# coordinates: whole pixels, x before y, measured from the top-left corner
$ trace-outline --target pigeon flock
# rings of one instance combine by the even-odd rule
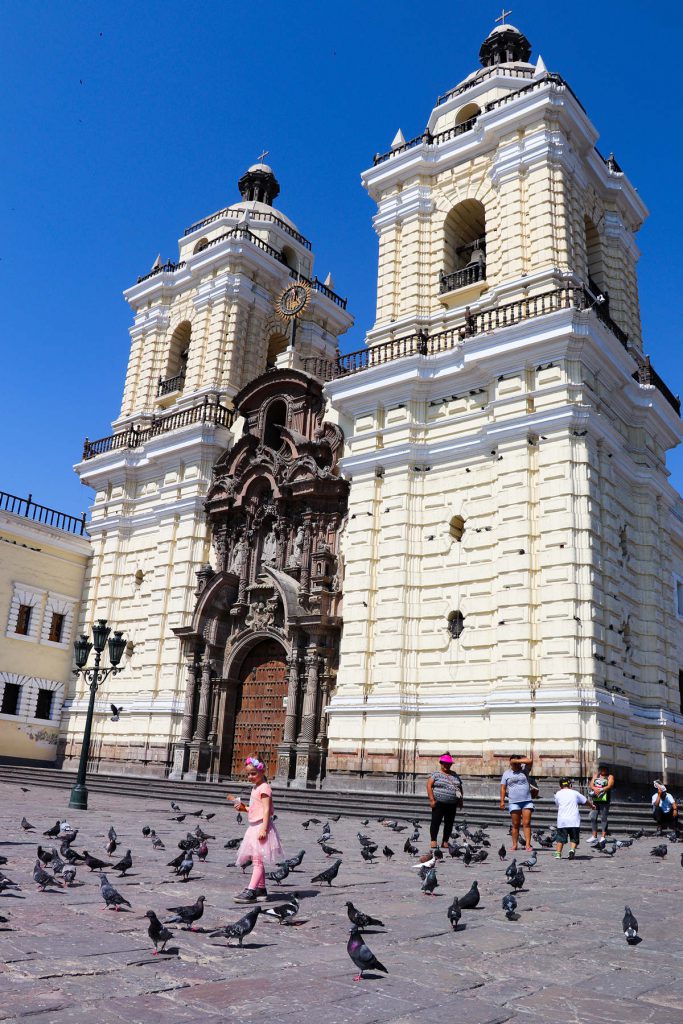
[[[178,956],[180,949],[167,945],[187,932],[186,942],[196,942],[189,933],[201,934],[232,948],[242,948],[252,932],[266,921],[291,928],[316,917],[313,897],[344,884],[345,857],[371,877],[383,862],[404,879],[405,889],[433,907],[434,925],[444,933],[463,933],[476,910],[514,924],[524,911],[534,910],[527,897],[544,865],[537,850],[553,850],[554,829],[534,832],[535,850],[525,855],[501,845],[487,865],[489,897],[493,880],[499,891],[497,899],[482,900],[476,868],[486,862],[492,852],[489,825],[475,827],[464,820],[457,822],[447,849],[430,849],[421,820],[363,819],[353,841],[343,841],[346,853],[335,844],[333,827],[340,815],[325,820],[313,817],[298,822],[308,845],[280,863],[268,866],[269,898],[250,906],[236,907],[232,915],[212,910],[203,894],[171,902],[168,897],[153,908],[141,906],[129,881],[137,861],[152,862],[157,873],[180,884],[179,893],[189,893],[199,865],[225,851],[235,854],[242,835],[231,835],[224,841],[203,828],[216,814],[182,808],[174,801],[164,829],[165,838],[187,818],[197,823],[174,841],[178,853],[164,855],[165,844],[150,823],[140,826],[138,843],[122,852],[114,824],[104,836],[88,832],[88,850],[78,840],[79,828],[60,818],[44,829],[22,818],[16,830],[36,837],[19,843],[21,849],[37,840],[32,876],[25,856],[10,863],[15,854],[0,857],[0,862],[15,878],[0,869],[0,896],[3,912],[11,898],[32,882],[38,892],[77,890],[78,886],[99,884],[102,912],[134,913],[149,937],[152,955]],[[391,909],[377,916],[377,908],[357,907],[350,898],[345,903],[349,924],[346,952],[357,970],[354,981],[391,973],[391,954],[378,949],[387,967],[366,943],[364,933],[391,935]],[[588,860],[628,855],[630,848],[648,836],[642,828],[625,838],[602,840],[588,849]],[[627,904],[620,925],[628,946],[640,943],[637,918]],[[652,858],[664,862],[677,833],[666,834],[650,851]],[[21,913],[14,905],[11,912],[0,914],[0,923],[21,930]],[[225,875],[227,899],[237,888],[234,877]],[[377,903],[377,888],[370,885],[367,891]],[[244,824],[240,815],[232,818],[236,825]],[[82,830],[88,829],[87,819],[83,818]]]

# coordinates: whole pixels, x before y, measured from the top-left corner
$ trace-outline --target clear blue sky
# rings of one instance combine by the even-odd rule
[[[358,3],[201,3],[23,2],[2,7],[3,85],[0,96],[2,245],[0,255],[4,375],[0,411],[3,446],[0,488],[73,513],[85,509],[91,499],[70,468],[80,457],[83,438],[107,435],[120,406],[132,317],[120,293],[157,257],[177,257],[177,239],[188,224],[237,199],[236,179],[265,147],[282,186],[278,205],[313,242],[319,277],[331,270],[357,321],[343,347],[359,348],[373,319],[376,271],[376,237],[370,221],[375,207],[360,186],[359,175],[376,152],[387,149],[399,125],[408,139],[423,129],[436,97],[477,67],[477,53],[501,5],[456,1],[434,5],[392,0]],[[679,60],[667,44],[676,27],[673,7],[639,2],[550,4],[545,0],[517,0],[511,21],[524,31],[549,68],[568,79],[601,134],[600,149],[614,152],[652,212],[641,234],[640,292],[647,352],[674,392],[682,391],[681,332],[682,145]],[[683,488],[683,455],[670,458],[674,483]]]

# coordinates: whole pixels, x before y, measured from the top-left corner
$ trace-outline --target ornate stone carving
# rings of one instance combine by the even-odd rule
[[[278,599],[274,597],[267,600],[268,601],[259,600],[251,606],[244,622],[245,627],[257,630],[264,629],[274,624],[275,618],[275,614],[278,604]]]

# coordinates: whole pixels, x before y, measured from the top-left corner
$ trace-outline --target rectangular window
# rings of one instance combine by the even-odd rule
[[[16,715],[19,703],[21,688],[18,684],[5,683],[5,685],[0,713],[10,715]]]
[[[53,697],[53,692],[49,690],[39,689],[37,703],[35,714],[35,718],[49,720],[51,716]]]
[[[49,642],[59,643],[62,641],[62,637],[65,619],[65,615],[60,613],[53,612],[52,614],[48,638]]]
[[[28,635],[29,631],[32,609],[31,605],[20,604],[17,617],[17,621],[15,630],[16,634],[23,635]]]

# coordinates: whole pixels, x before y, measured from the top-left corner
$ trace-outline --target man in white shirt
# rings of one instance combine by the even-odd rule
[[[585,804],[595,811],[595,805],[580,793],[573,790],[571,778],[565,777],[560,780],[560,788],[553,796],[558,809],[556,833],[556,851],[554,855],[557,859],[561,858],[564,844],[569,841],[570,845],[568,857],[573,860],[580,838],[580,805]]]
[[[652,804],[653,816],[658,827],[658,833],[660,834],[667,829],[671,829],[678,830],[677,809],[677,805],[675,799],[667,790],[665,785],[657,779],[654,784],[656,791],[651,800]]]

